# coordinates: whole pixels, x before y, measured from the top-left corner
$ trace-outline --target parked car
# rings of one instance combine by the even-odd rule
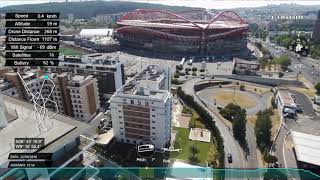
[[[104,113],[104,115],[106,115],[110,113],[110,110],[106,110]]]
[[[298,105],[296,111],[298,113],[302,113],[303,111],[303,109],[301,105]]]
[[[101,129],[104,127],[104,124],[99,124],[98,128]]]
[[[107,119],[103,118],[100,120],[100,124],[102,124],[106,122],[106,120]]]

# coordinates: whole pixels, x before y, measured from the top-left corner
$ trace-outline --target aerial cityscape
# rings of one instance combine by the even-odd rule
[[[218,1],[215,8],[210,2],[207,6],[193,2],[170,3],[166,1],[120,1],[83,0],[45,1],[0,2],[0,179],[9,180],[58,179],[117,180],[157,180],[220,180],[225,179],[262,180],[289,180],[293,179],[310,180],[320,179],[320,2],[286,1],[247,1],[248,5],[231,5]]]

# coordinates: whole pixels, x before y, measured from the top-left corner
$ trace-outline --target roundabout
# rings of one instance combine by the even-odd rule
[[[263,110],[267,108],[267,101],[265,101],[263,97],[259,95],[252,92],[229,87],[221,87],[223,88],[215,87],[208,87],[198,92],[199,97],[204,101],[214,107],[222,106],[223,107],[231,103],[238,105],[246,110],[248,114],[255,114],[261,110]]]

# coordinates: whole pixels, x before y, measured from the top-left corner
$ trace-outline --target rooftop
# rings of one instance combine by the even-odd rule
[[[193,29],[198,29],[191,23],[182,22],[174,23],[168,23],[154,22],[150,22],[143,20],[123,20],[119,22],[116,23],[125,26],[145,27],[162,28],[170,29],[171,28]],[[211,24],[208,28],[211,29],[229,29],[240,28],[244,28],[248,27],[248,24],[243,24],[229,23],[225,21],[215,21],[215,22]],[[204,29],[205,28],[207,27],[208,23],[208,22],[204,23],[196,23],[196,25]]]
[[[109,29],[105,28],[106,29],[82,29],[79,34],[81,36],[112,36],[113,32],[113,29]]]
[[[165,87],[164,82],[167,78],[166,77],[166,73],[163,69],[156,65],[150,65],[136,75],[124,85],[115,93],[118,94],[126,94],[130,95],[147,96],[159,99],[162,99],[166,97],[169,93],[167,89]]]
[[[293,131],[291,132],[295,150],[296,156],[298,161],[304,162],[320,166],[320,136],[313,135],[295,131]]]
[[[92,80],[92,76],[87,76],[75,75],[68,83],[69,86],[74,86],[78,87],[82,85],[87,83]]]
[[[279,93],[282,100],[284,104],[284,106],[292,107],[296,107],[296,105],[293,99],[288,91],[280,90],[279,90],[278,94]]]
[[[118,64],[122,64],[123,63],[118,60],[113,58],[107,54],[101,53],[93,53],[95,54],[90,54],[82,56],[81,61],[76,60],[72,60],[72,58],[64,58],[64,61],[61,61],[59,62],[65,65],[68,64],[82,64],[98,66],[113,66]],[[68,59],[70,60],[67,60]]]
[[[261,64],[257,61],[250,61],[238,58],[235,58],[233,59],[235,63],[251,64],[259,65]]]
[[[14,138],[23,137],[36,138],[45,138],[45,147],[37,152],[47,152],[48,153],[53,152],[74,139],[84,132],[89,126],[76,120],[66,116],[59,114],[55,115],[53,118],[49,118],[45,120],[48,130],[49,131],[43,132],[39,132],[35,123],[35,113],[34,106],[30,103],[8,96],[4,95],[5,105],[9,113],[13,111],[17,112],[17,119],[12,121],[4,128],[0,130],[0,164],[3,164],[7,162],[8,154],[14,152],[25,152],[28,150],[18,150],[14,149]],[[32,150],[33,153],[38,151],[36,150]]]

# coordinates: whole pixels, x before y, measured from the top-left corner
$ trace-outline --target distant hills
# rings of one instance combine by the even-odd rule
[[[74,14],[74,18],[89,18],[94,17],[99,14],[111,14],[123,12],[128,12],[137,9],[161,9],[166,10],[172,12],[178,12],[192,9],[196,9],[195,8],[180,6],[169,6],[157,4],[146,3],[142,3],[119,1],[86,1],[82,2],[54,2],[38,4],[29,4],[8,6],[0,8],[0,13],[13,12],[60,12],[62,17],[66,17],[70,13]]]

